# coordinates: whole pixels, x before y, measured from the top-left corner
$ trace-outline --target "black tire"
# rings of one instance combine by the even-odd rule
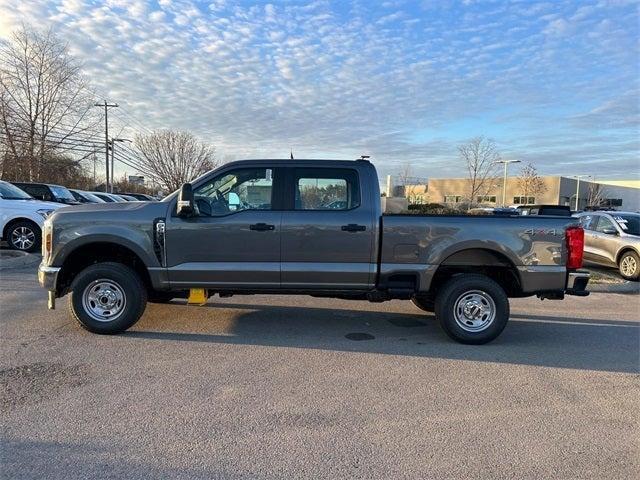
[[[466,274],[452,277],[437,294],[435,304],[435,314],[442,328],[449,337],[463,344],[485,344],[495,339],[505,329],[509,316],[509,301],[502,287],[486,276],[477,274]],[[477,314],[479,318],[471,318],[464,315],[468,307],[469,314]],[[488,312],[494,312],[493,316]]]
[[[433,296],[427,295],[415,295],[411,298],[411,302],[418,308],[424,311],[431,313],[435,312],[435,302]]]
[[[634,281],[638,281],[640,277],[640,258],[635,252],[631,251],[626,251],[620,258],[618,264],[619,272],[622,277],[627,280]],[[632,268],[635,266],[635,269]]]
[[[147,301],[147,289],[137,273],[130,268],[122,264],[113,262],[105,262],[92,265],[81,271],[75,278],[72,284],[69,302],[69,308],[72,315],[81,326],[91,332],[101,334],[115,334],[123,332],[136,323],[142,315],[145,309]],[[84,295],[87,288],[93,288],[97,289],[98,298],[108,298],[107,295],[120,289],[121,296],[124,300],[113,307],[120,310],[116,316],[111,320],[106,319],[102,321],[94,318],[90,312],[91,304],[100,307],[99,301],[85,300]],[[114,288],[102,288],[101,285],[110,285]],[[106,293],[101,297],[101,292]]]
[[[41,228],[35,223],[28,220],[20,220],[10,224],[8,228],[5,231],[5,237],[8,244],[11,249],[27,252],[35,252],[40,250],[41,246]],[[27,238],[31,243],[28,247],[24,248]]]

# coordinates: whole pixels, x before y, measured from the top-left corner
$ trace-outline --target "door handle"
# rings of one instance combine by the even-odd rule
[[[366,226],[362,225],[352,224],[347,224],[349,225],[345,225],[341,226],[341,230],[344,231],[353,232],[364,231],[366,230]]]
[[[270,231],[275,230],[275,226],[273,225],[268,224],[264,223],[256,223],[258,224],[253,224],[249,226],[250,230],[257,231]]]

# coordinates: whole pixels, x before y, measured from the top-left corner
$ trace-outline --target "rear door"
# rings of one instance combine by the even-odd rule
[[[579,217],[580,224],[584,230],[584,260],[588,261],[597,262],[601,261],[596,254],[596,247],[595,243],[596,235],[595,229],[598,221],[598,215],[594,214],[586,214]]]
[[[193,188],[198,214],[190,218],[170,217],[166,226],[167,263],[169,280],[173,288],[196,286],[226,289],[278,289],[280,285],[280,233],[282,212],[277,209],[276,194],[279,171],[272,168],[243,166],[223,170]]]
[[[341,290],[357,289],[364,290],[372,287],[375,276],[376,263],[372,256],[375,231],[372,214],[363,198],[362,180],[355,168],[311,167],[287,168],[285,208],[282,217],[282,255],[281,274],[282,288],[288,289]]]

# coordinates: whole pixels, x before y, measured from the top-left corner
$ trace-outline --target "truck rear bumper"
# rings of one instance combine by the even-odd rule
[[[565,289],[566,294],[570,295],[581,296],[588,296],[590,292],[586,290],[590,277],[590,273],[581,269],[576,271],[572,271],[568,273],[566,291]]]

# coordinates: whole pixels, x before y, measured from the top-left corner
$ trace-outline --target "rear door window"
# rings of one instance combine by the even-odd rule
[[[360,204],[360,192],[358,174],[354,169],[312,168],[295,168],[294,173],[294,209],[310,211],[337,211],[357,208]]]

